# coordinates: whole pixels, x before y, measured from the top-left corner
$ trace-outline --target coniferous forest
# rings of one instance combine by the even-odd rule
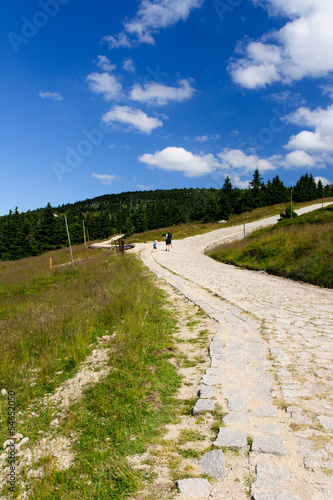
[[[227,221],[231,214],[240,214],[257,208],[291,201],[291,188],[284,185],[277,175],[265,184],[258,170],[255,171],[247,189],[234,188],[228,176],[221,189],[196,188],[130,192],[106,195],[53,208],[50,204],[45,207],[20,214],[17,207],[7,215],[0,217],[0,260],[14,260],[41,254],[67,245],[67,236],[64,216],[66,216],[72,244],[84,243],[84,227],[87,240],[91,241],[106,238],[116,233],[123,233],[127,236],[136,233],[168,226],[199,221],[208,222],[215,222],[222,219]],[[333,197],[333,185],[326,186],[324,190],[321,181],[316,184],[312,174],[304,174],[292,189],[293,202],[311,201],[323,197]]]

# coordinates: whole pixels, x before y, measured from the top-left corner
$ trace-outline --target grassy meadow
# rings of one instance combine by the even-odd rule
[[[128,454],[144,451],[146,445],[156,436],[161,425],[171,421],[175,414],[174,395],[180,383],[176,370],[168,361],[174,350],[173,330],[176,321],[165,307],[165,295],[155,286],[151,277],[136,257],[97,250],[87,250],[82,246],[73,248],[75,267],[64,265],[69,259],[68,249],[59,250],[42,256],[13,262],[0,262],[0,387],[16,393],[16,430],[29,438],[31,447],[43,437],[71,436],[75,462],[67,471],[56,470],[52,457],[42,457],[34,463],[33,470],[43,467],[44,475],[40,479],[27,478],[27,468],[17,479],[16,493],[12,494],[5,488],[1,493],[14,498],[21,493],[21,480],[28,481],[31,499],[78,499],[125,498],[139,488],[142,482],[142,475],[129,466],[126,459]],[[110,374],[85,392],[80,402],[71,406],[69,412],[56,429],[49,427],[58,410],[53,407],[45,408],[42,400],[45,395],[51,393],[63,382],[74,375],[80,362],[86,358],[98,344],[97,340],[104,335],[110,335]],[[1,426],[1,445],[9,438],[7,427],[7,397],[0,396]],[[49,256],[53,257],[53,269],[49,268]]]
[[[246,242],[240,241],[221,246],[214,249],[209,255],[218,261],[254,270],[263,270],[268,273],[333,289],[333,205],[290,219],[284,219],[272,227],[258,230],[248,236]]]

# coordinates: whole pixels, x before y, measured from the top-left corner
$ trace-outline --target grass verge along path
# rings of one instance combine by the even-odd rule
[[[75,269],[59,268],[42,272],[40,267],[42,256],[30,261],[10,263],[12,280],[3,267],[6,284],[1,291],[2,317],[0,327],[1,356],[0,361],[1,387],[16,394],[16,432],[30,440],[18,448],[16,486],[12,495],[5,484],[0,494],[16,497],[22,494],[32,499],[122,499],[132,494],[142,485],[143,473],[132,468],[125,457],[134,453],[142,453],[161,427],[172,420],[176,412],[174,395],[181,382],[176,369],[169,361],[175,348],[173,336],[174,318],[164,307],[165,298],[136,257],[128,255],[114,255],[104,252],[75,264]],[[109,355],[109,374],[85,391],[81,400],[73,404],[65,412],[54,404],[48,404],[47,396],[71,379],[80,368],[80,364],[96,347],[102,336]],[[9,437],[7,429],[7,399],[1,395],[1,446]],[[5,473],[8,466],[8,458],[2,456],[0,463],[0,475]],[[65,443],[62,449],[54,450],[56,443]],[[32,461],[24,462],[25,456],[32,456]]]
[[[333,288],[333,206],[328,207],[311,212],[292,219],[285,219],[272,227],[259,230],[247,237],[247,242],[241,241],[221,246],[214,249],[209,256],[221,262],[232,264],[254,270],[262,270],[272,274],[329,288]]]

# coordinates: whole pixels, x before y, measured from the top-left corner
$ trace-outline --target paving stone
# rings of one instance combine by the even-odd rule
[[[239,423],[250,424],[251,420],[249,414],[242,412],[229,412],[223,419],[224,424],[229,426],[230,425]]]
[[[193,409],[193,415],[197,415],[202,413],[206,411],[213,411],[215,407],[216,403],[216,401],[211,399],[198,399]]]
[[[255,500],[270,500],[274,499],[279,500],[292,500],[298,498],[286,491],[283,491],[285,484],[289,477],[289,473],[286,468],[278,467],[265,463],[259,462],[256,467],[256,471],[257,475],[256,480],[251,487],[251,497]]]
[[[309,425],[312,424],[312,420],[308,417],[299,412],[293,412],[291,415],[291,416],[295,423],[300,424],[305,424]]]
[[[209,349],[210,356],[218,355],[222,355],[223,353],[224,347],[224,343],[221,341],[215,341],[211,343]]]
[[[286,468],[278,467],[272,465],[264,462],[259,462],[256,467],[257,480],[265,482],[268,487],[276,487],[285,482],[289,477],[289,473]]]
[[[322,415],[316,418],[318,419],[318,420],[323,427],[331,432],[333,432],[333,418]]]
[[[269,435],[256,437],[255,436],[251,449],[252,452],[264,453],[268,453],[278,455],[285,455],[286,451],[284,441],[282,437],[275,435]]]
[[[211,398],[216,396],[217,391],[215,387],[213,386],[203,386],[205,387],[201,387],[199,391],[200,398],[205,399]]]
[[[260,383],[253,386],[253,392],[257,394],[270,394],[271,388],[270,384],[266,383]]]
[[[278,413],[278,411],[276,407],[269,405],[265,405],[260,407],[255,411],[255,415],[259,417],[266,417],[268,418],[273,417],[271,418],[277,417]]]
[[[226,477],[226,472],[224,462],[223,454],[222,450],[213,450],[213,451],[206,453],[200,460],[201,467],[204,474],[208,474],[210,476],[223,478]]]
[[[323,467],[327,467],[327,462],[326,462],[329,457],[328,453],[325,450],[321,449],[320,450],[316,450],[309,453],[304,456],[304,465],[306,469],[319,469]]]
[[[209,367],[208,369],[207,367],[206,374],[208,376],[216,376],[221,377],[223,374],[222,369],[217,367]]]
[[[226,361],[226,357],[222,355],[218,355],[214,356],[211,356],[211,367],[214,368],[220,368],[222,367],[224,362]]]
[[[219,376],[212,376],[204,375],[201,380],[200,383],[208,386],[214,386],[220,384],[221,384],[221,377]]]
[[[243,411],[241,412],[247,411],[247,402],[244,398],[238,397],[232,397],[228,398],[228,407],[230,411]]]
[[[230,429],[226,428],[220,428],[218,436],[214,444],[216,446],[229,448],[236,449],[242,451],[247,449],[247,442],[248,432],[243,430],[238,430],[234,431]]]
[[[207,479],[195,478],[190,479],[185,479],[179,480],[176,484],[179,490],[181,495],[190,500],[202,500],[206,499],[210,491],[210,487],[209,483]]]

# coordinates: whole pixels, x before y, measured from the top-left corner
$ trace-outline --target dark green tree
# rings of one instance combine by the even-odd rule
[[[57,219],[54,215],[55,212],[50,203],[48,203],[45,209],[43,209],[41,217],[39,221],[37,232],[37,239],[38,245],[40,252],[44,252],[56,249],[61,247],[61,243],[60,234],[61,234],[60,217]],[[66,235],[65,221],[62,218],[63,227]]]
[[[263,179],[258,169],[256,169],[253,174],[253,179],[249,183],[250,192],[250,196],[248,202],[251,208],[255,208],[259,207],[264,206],[265,202],[264,195],[264,186]]]
[[[317,186],[312,174],[305,173],[307,174],[302,175],[300,179],[297,181],[296,185],[293,189],[293,198],[295,202],[310,201],[316,199],[318,194],[317,191]]]

